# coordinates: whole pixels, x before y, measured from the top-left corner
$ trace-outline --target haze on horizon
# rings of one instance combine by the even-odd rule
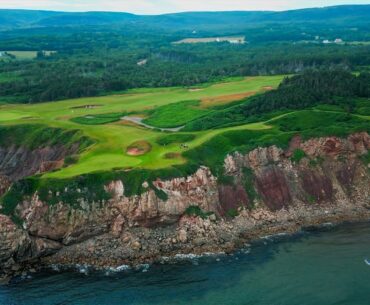
[[[213,0],[211,3],[198,0],[126,0],[107,0],[103,1],[99,0],[0,0],[0,9],[24,9],[43,10],[66,11],[70,12],[74,11],[78,12],[85,11],[106,11],[127,12],[139,14],[154,14],[169,13],[189,11],[213,11],[272,10],[280,11],[285,10],[315,7],[320,7],[350,4],[369,4],[369,0],[359,0],[355,1],[347,0],[303,0],[298,2],[297,0],[262,0],[258,2],[247,0]]]

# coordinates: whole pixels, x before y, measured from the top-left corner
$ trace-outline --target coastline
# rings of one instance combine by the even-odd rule
[[[133,266],[158,262],[161,258],[182,255],[210,253],[231,253],[246,244],[263,236],[279,233],[293,233],[305,228],[328,223],[356,222],[370,220],[369,167],[358,158],[368,152],[370,139],[367,133],[358,133],[345,139],[333,137],[312,139],[305,142],[296,136],[285,151],[275,146],[256,149],[244,155],[237,153],[227,156],[224,162],[224,169],[227,179],[218,179],[209,168],[202,166],[194,173],[188,176],[166,180],[156,179],[152,184],[158,191],[148,188],[149,182],[143,182],[146,191],[140,195],[126,196],[124,191],[128,184],[118,179],[105,183],[103,189],[112,199],[99,201],[89,200],[89,190],[77,190],[79,205],[74,206],[57,192],[58,203],[52,204],[46,199],[40,199],[38,191],[23,197],[21,202],[15,207],[14,214],[23,223],[21,228],[8,215],[1,216],[3,276],[18,275],[28,270],[54,265],[68,266],[87,265],[97,268],[114,268],[127,265]],[[291,158],[291,153],[298,146],[309,156],[296,163]],[[159,189],[167,198],[157,197]],[[69,194],[70,188],[62,191]]]
[[[370,221],[370,209],[365,205],[357,205],[344,209],[340,209],[336,206],[325,206],[325,209],[313,209],[313,213],[304,215],[299,219],[277,220],[262,220],[251,227],[249,222],[246,218],[250,215],[243,214],[229,222],[223,220],[219,221],[215,221],[212,225],[224,229],[226,233],[235,232],[226,239],[227,234],[219,238],[221,242],[216,244],[211,242],[201,244],[199,239],[195,236],[188,240],[187,242],[170,244],[166,251],[159,251],[160,243],[157,248],[145,248],[135,251],[134,255],[127,257],[118,258],[114,256],[109,256],[109,251],[99,260],[95,257],[89,257],[86,255],[75,255],[78,253],[82,254],[85,251],[80,251],[87,245],[79,245],[79,252],[75,252],[74,246],[66,248],[54,255],[46,257],[39,262],[41,268],[53,265],[66,266],[84,265],[99,269],[116,268],[122,266],[127,266],[131,268],[142,265],[160,263],[164,258],[172,260],[180,256],[189,256],[193,255],[198,256],[211,253],[218,253],[231,254],[248,244],[266,236],[281,234],[293,234],[302,230],[307,231],[314,231],[319,230],[329,223],[334,226],[346,223],[358,223]],[[183,227],[177,227],[173,235],[168,237],[170,239],[174,238]],[[184,225],[188,224],[189,219],[187,219]],[[293,213],[288,211],[286,216]],[[194,222],[194,217],[190,221]],[[158,240],[148,240],[154,242]]]
[[[264,220],[247,229],[242,225],[248,223],[245,218],[251,215],[243,213],[231,221],[220,220],[213,223],[215,226],[219,226],[223,228],[227,227],[238,232],[237,238],[232,238],[216,245],[212,244],[196,245],[193,240],[182,244],[182,247],[173,247],[165,252],[157,252],[153,255],[147,255],[153,251],[138,251],[135,256],[129,258],[117,259],[113,259],[106,256],[98,262],[85,257],[73,257],[73,253],[74,249],[72,247],[67,251],[70,255],[58,253],[48,257],[24,264],[17,270],[0,279],[0,285],[8,284],[13,278],[18,277],[26,278],[31,274],[45,270],[78,272],[88,275],[90,271],[103,271],[109,273],[121,272],[129,270],[133,270],[147,272],[151,264],[169,264],[206,256],[218,256],[230,255],[244,248],[249,247],[250,243],[256,242],[260,239],[282,235],[293,235],[301,231],[312,232],[324,230],[327,227],[331,228],[340,225],[348,223],[366,223],[370,222],[370,208],[367,203],[363,203],[340,209],[334,205],[331,206],[327,205],[320,208],[312,208],[310,213],[300,219],[289,219],[288,221],[268,220]],[[285,216],[292,215],[293,211],[285,211]],[[182,229],[176,228],[175,233]]]

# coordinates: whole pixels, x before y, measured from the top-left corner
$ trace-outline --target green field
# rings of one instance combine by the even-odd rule
[[[110,171],[114,169],[161,169],[186,163],[195,154],[200,154],[193,158],[211,162],[213,155],[208,156],[203,144],[216,145],[222,153],[234,149],[230,141],[223,135],[228,135],[241,145],[255,145],[253,138],[257,135],[267,143],[275,143],[275,141],[285,141],[294,132],[303,130],[309,116],[314,114],[313,124],[321,125],[328,114],[332,124],[335,118],[340,122],[344,118],[333,116],[342,113],[340,108],[318,108],[309,113],[302,111],[277,114],[275,118],[250,124],[243,124],[231,127],[193,132],[184,132],[168,133],[146,128],[119,120],[125,114],[144,117],[147,123],[155,127],[179,126],[221,107],[218,103],[220,99],[234,104],[232,97],[249,93],[256,94],[276,88],[284,76],[265,76],[234,79],[197,88],[162,88],[152,89],[148,88],[132,90],[123,94],[29,105],[20,105],[10,104],[0,105],[0,125],[14,126],[28,124],[36,124],[66,130],[79,130],[81,134],[96,142],[81,153],[78,162],[55,172],[46,173],[43,178],[68,178],[89,173]],[[358,120],[350,125],[344,119],[343,124],[347,124],[350,128],[361,125],[364,119],[368,125],[368,99],[359,103],[362,116],[358,115]],[[127,154],[129,148],[135,147],[135,143],[142,143],[139,145],[150,147],[145,153],[138,155]],[[277,132],[277,126],[286,129],[286,134],[280,136]],[[298,129],[290,128],[291,122],[302,122]],[[208,102],[205,106],[201,104],[205,98]],[[208,101],[214,101],[215,105]]]
[[[64,101],[29,105],[0,105],[0,124],[14,125],[18,124],[41,124],[51,127],[67,129],[78,129],[97,143],[82,153],[78,163],[56,172],[46,174],[45,177],[53,177],[64,178],[98,171],[109,170],[116,168],[127,168],[136,167],[152,169],[162,168],[177,164],[182,164],[187,161],[180,154],[200,145],[216,135],[229,130],[251,130],[269,128],[262,123],[246,125],[238,127],[195,133],[195,139],[187,143],[187,148],[180,147],[180,143],[173,143],[166,145],[157,144],[158,139],[167,135],[165,133],[137,126],[126,124],[120,121],[102,125],[88,125],[76,123],[72,118],[87,117],[104,114],[109,117],[113,113],[142,113],[146,115],[157,108],[188,100],[192,101],[212,97],[224,96],[249,92],[261,92],[266,87],[276,87],[282,79],[282,76],[269,76],[237,79],[209,85],[197,89],[179,88],[139,89],[130,91],[124,94],[90,98],[84,98]],[[137,141],[148,141],[152,147],[150,152],[141,156],[131,156],[126,153],[127,147]],[[206,112],[210,110],[200,108],[185,116],[181,124],[197,116],[198,112]],[[167,153],[175,153],[178,158],[166,158]],[[163,119],[167,115],[161,115],[158,120]],[[181,111],[178,111],[179,117],[181,117]]]
[[[14,56],[16,60],[31,60],[36,58],[37,56],[37,51],[2,51],[0,52],[5,52],[9,54]],[[46,56],[50,56],[54,51],[43,51],[45,55]],[[5,55],[4,58],[6,57]]]

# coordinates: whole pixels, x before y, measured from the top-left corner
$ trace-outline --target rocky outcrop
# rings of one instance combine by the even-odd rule
[[[111,265],[132,262],[152,261],[162,255],[206,251],[228,251],[238,245],[240,241],[257,235],[262,232],[272,232],[279,229],[296,229],[303,224],[316,224],[322,221],[350,219],[369,219],[370,183],[369,167],[359,158],[369,152],[370,138],[367,133],[358,133],[343,139],[335,137],[318,138],[304,141],[299,137],[294,137],[288,149],[284,150],[277,147],[258,148],[246,154],[236,153],[225,157],[224,170],[228,184],[218,182],[209,169],[201,166],[194,175],[168,180],[158,179],[152,182],[154,189],[144,182],[145,192],[140,195],[125,197],[125,184],[119,180],[108,182],[104,189],[111,194],[111,199],[99,202],[88,202],[82,197],[78,208],[61,201],[53,206],[40,200],[37,193],[19,203],[16,215],[23,224],[22,230],[4,215],[0,229],[1,235],[0,248],[4,249],[0,259],[3,266],[10,266],[12,262],[21,262],[43,258],[46,263],[78,263],[85,262],[97,265]],[[302,150],[305,155],[300,161],[293,161],[291,157],[296,149]],[[185,213],[192,206],[198,206],[202,217]],[[156,190],[165,193],[166,199],[157,197]]]
[[[370,136],[366,133],[358,133],[350,136],[346,139],[335,137],[318,138],[304,141],[298,136],[293,138],[289,147],[286,151],[274,146],[266,148],[259,148],[250,152],[246,155],[236,154],[225,159],[225,171],[227,175],[239,177],[243,175],[243,168],[252,169],[254,176],[252,183],[262,200],[256,203],[262,204],[272,210],[278,210],[299,204],[312,204],[335,203],[345,200],[349,202],[358,199],[369,200],[369,177],[368,166],[359,160],[360,156],[367,154],[370,146]],[[291,158],[292,154],[295,149],[301,149],[306,156],[296,164]]]
[[[15,181],[28,176],[57,169],[63,166],[64,158],[69,155],[76,153],[78,150],[78,143],[69,148],[67,148],[62,145],[58,145],[51,147],[47,147],[32,149],[21,146],[12,145],[8,147],[0,147],[0,176],[6,177],[7,180],[11,181]]]
[[[124,187],[122,181],[113,181],[106,186],[106,190],[113,194],[113,199],[105,203],[92,203],[81,201],[80,207],[77,209],[61,202],[56,205],[50,206],[40,200],[36,193],[30,200],[26,200],[17,207],[18,214],[23,221],[24,228],[32,235],[57,241],[67,245],[83,241],[91,237],[105,233],[112,232],[116,235],[120,234],[126,227],[151,227],[161,225],[168,225],[176,223],[189,206],[196,205],[205,211],[211,211],[216,213],[219,209],[218,201],[217,183],[208,168],[200,168],[195,174],[186,178],[179,178],[168,181],[157,180],[153,182],[156,187],[166,193],[168,197],[166,201],[159,199],[156,195],[154,190],[149,190],[141,195],[130,197],[124,197]]]
[[[0,215],[0,264],[4,270],[5,269],[16,270],[17,266],[16,262],[17,263],[21,262],[25,258],[29,258],[29,250],[31,246],[31,240],[27,232],[21,229],[8,217],[4,215]]]
[[[0,196],[5,193],[6,193],[6,192],[9,188],[11,186],[11,182],[8,177],[1,175],[0,176]]]

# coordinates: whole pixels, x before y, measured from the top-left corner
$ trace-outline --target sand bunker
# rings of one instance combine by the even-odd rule
[[[138,156],[143,155],[151,151],[152,147],[150,143],[146,141],[137,141],[133,143],[127,148],[126,154],[132,156]]]

